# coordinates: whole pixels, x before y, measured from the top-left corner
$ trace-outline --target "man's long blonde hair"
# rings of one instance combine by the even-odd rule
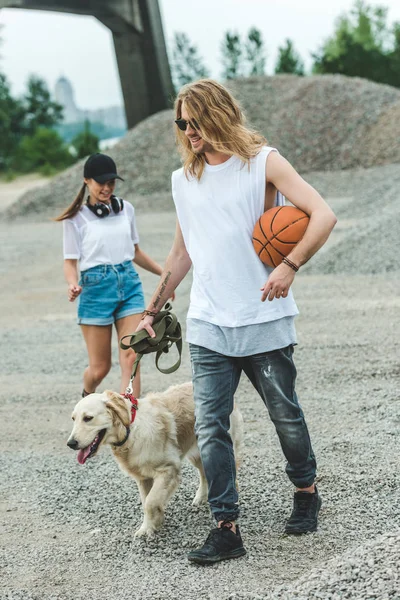
[[[209,79],[203,79],[184,86],[180,91],[175,102],[175,111],[177,119],[181,118],[182,105],[183,101],[190,118],[197,121],[201,137],[212,146],[214,150],[231,156],[235,155],[245,163],[249,164],[250,159],[257,155],[261,149],[268,142],[261,134],[245,126],[245,118],[240,106],[227,89],[216,81]],[[190,142],[184,132],[177,128],[176,135],[177,142],[183,161],[184,171],[186,176],[190,175],[200,180],[205,166],[205,158],[204,154],[193,152]]]

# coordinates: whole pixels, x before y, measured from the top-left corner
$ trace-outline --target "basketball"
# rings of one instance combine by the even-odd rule
[[[253,246],[257,254],[263,263],[273,268],[277,266],[281,263],[283,258],[287,256],[302,238],[305,232],[309,222],[309,216],[301,210],[292,206],[279,206],[268,210],[262,215],[255,225],[253,233]]]

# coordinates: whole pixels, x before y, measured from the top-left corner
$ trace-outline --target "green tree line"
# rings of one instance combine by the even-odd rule
[[[400,87],[400,23],[396,22],[391,28],[387,22],[387,8],[380,6],[372,7],[363,0],[358,0],[348,15],[341,16],[337,21],[334,35],[327,40],[319,52],[313,55],[314,62],[313,73],[339,73],[350,76],[358,76],[378,82]]]
[[[8,174],[38,171],[45,175],[49,175],[55,172],[66,168],[80,158],[98,150],[99,139],[90,131],[90,124],[86,122],[83,131],[76,135],[68,146],[54,128],[63,121],[63,108],[53,100],[46,84],[43,80],[35,76],[31,76],[28,80],[26,93],[20,99],[13,96],[7,79],[4,74],[0,73],[0,171]]]
[[[400,87],[400,23],[388,24],[386,7],[369,5],[365,0],[356,0],[351,10],[336,21],[332,36],[327,39],[319,50],[311,55],[312,59],[311,73],[320,74],[339,73],[344,75],[362,77],[378,82]],[[267,53],[261,31],[253,26],[243,38],[237,32],[229,31],[225,33],[220,47],[222,68],[221,77],[227,80],[239,77],[265,74]],[[185,33],[176,33],[173,42],[171,68],[176,89],[187,83],[209,75],[209,71],[197,48]],[[273,71],[275,74],[286,73],[302,76],[306,74],[302,58],[296,50],[292,40],[286,39],[284,44],[279,48]]]

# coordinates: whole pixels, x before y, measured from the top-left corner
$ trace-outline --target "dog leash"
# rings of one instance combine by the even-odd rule
[[[154,318],[152,327],[156,335],[153,339],[145,329],[125,336],[120,340],[120,346],[122,350],[133,349],[137,356],[133,366],[131,378],[125,393],[125,397],[131,398],[133,389],[132,384],[135,377],[138,366],[143,355],[156,352],[155,364],[157,368],[161,373],[166,374],[172,373],[178,369],[181,363],[182,345],[182,337],[181,326],[175,314],[171,311],[172,305],[168,302],[164,307]],[[168,352],[175,343],[179,356],[175,364],[168,368],[161,368],[159,361],[162,355]],[[129,342],[123,342],[129,337]]]

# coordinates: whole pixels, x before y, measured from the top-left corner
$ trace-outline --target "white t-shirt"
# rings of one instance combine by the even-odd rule
[[[200,181],[192,177],[186,178],[182,168],[172,174],[172,192],[185,244],[193,265],[193,280],[188,315],[188,319],[198,319],[224,327],[238,327],[271,321],[299,313],[291,291],[287,297],[261,302],[261,289],[272,270],[261,262],[252,245],[252,233],[256,222],[264,212],[267,156],[275,148],[265,147],[250,162],[250,168],[234,155],[220,165],[206,165]],[[278,193],[276,203],[284,204],[284,197]]]
[[[124,200],[124,209],[118,213],[111,212],[107,217],[99,218],[84,204],[74,218],[63,220],[64,246],[64,259],[79,259],[80,271],[84,271],[92,267],[103,264],[115,265],[133,259],[135,255],[134,244],[140,243],[136,225],[134,206],[128,202]]]

